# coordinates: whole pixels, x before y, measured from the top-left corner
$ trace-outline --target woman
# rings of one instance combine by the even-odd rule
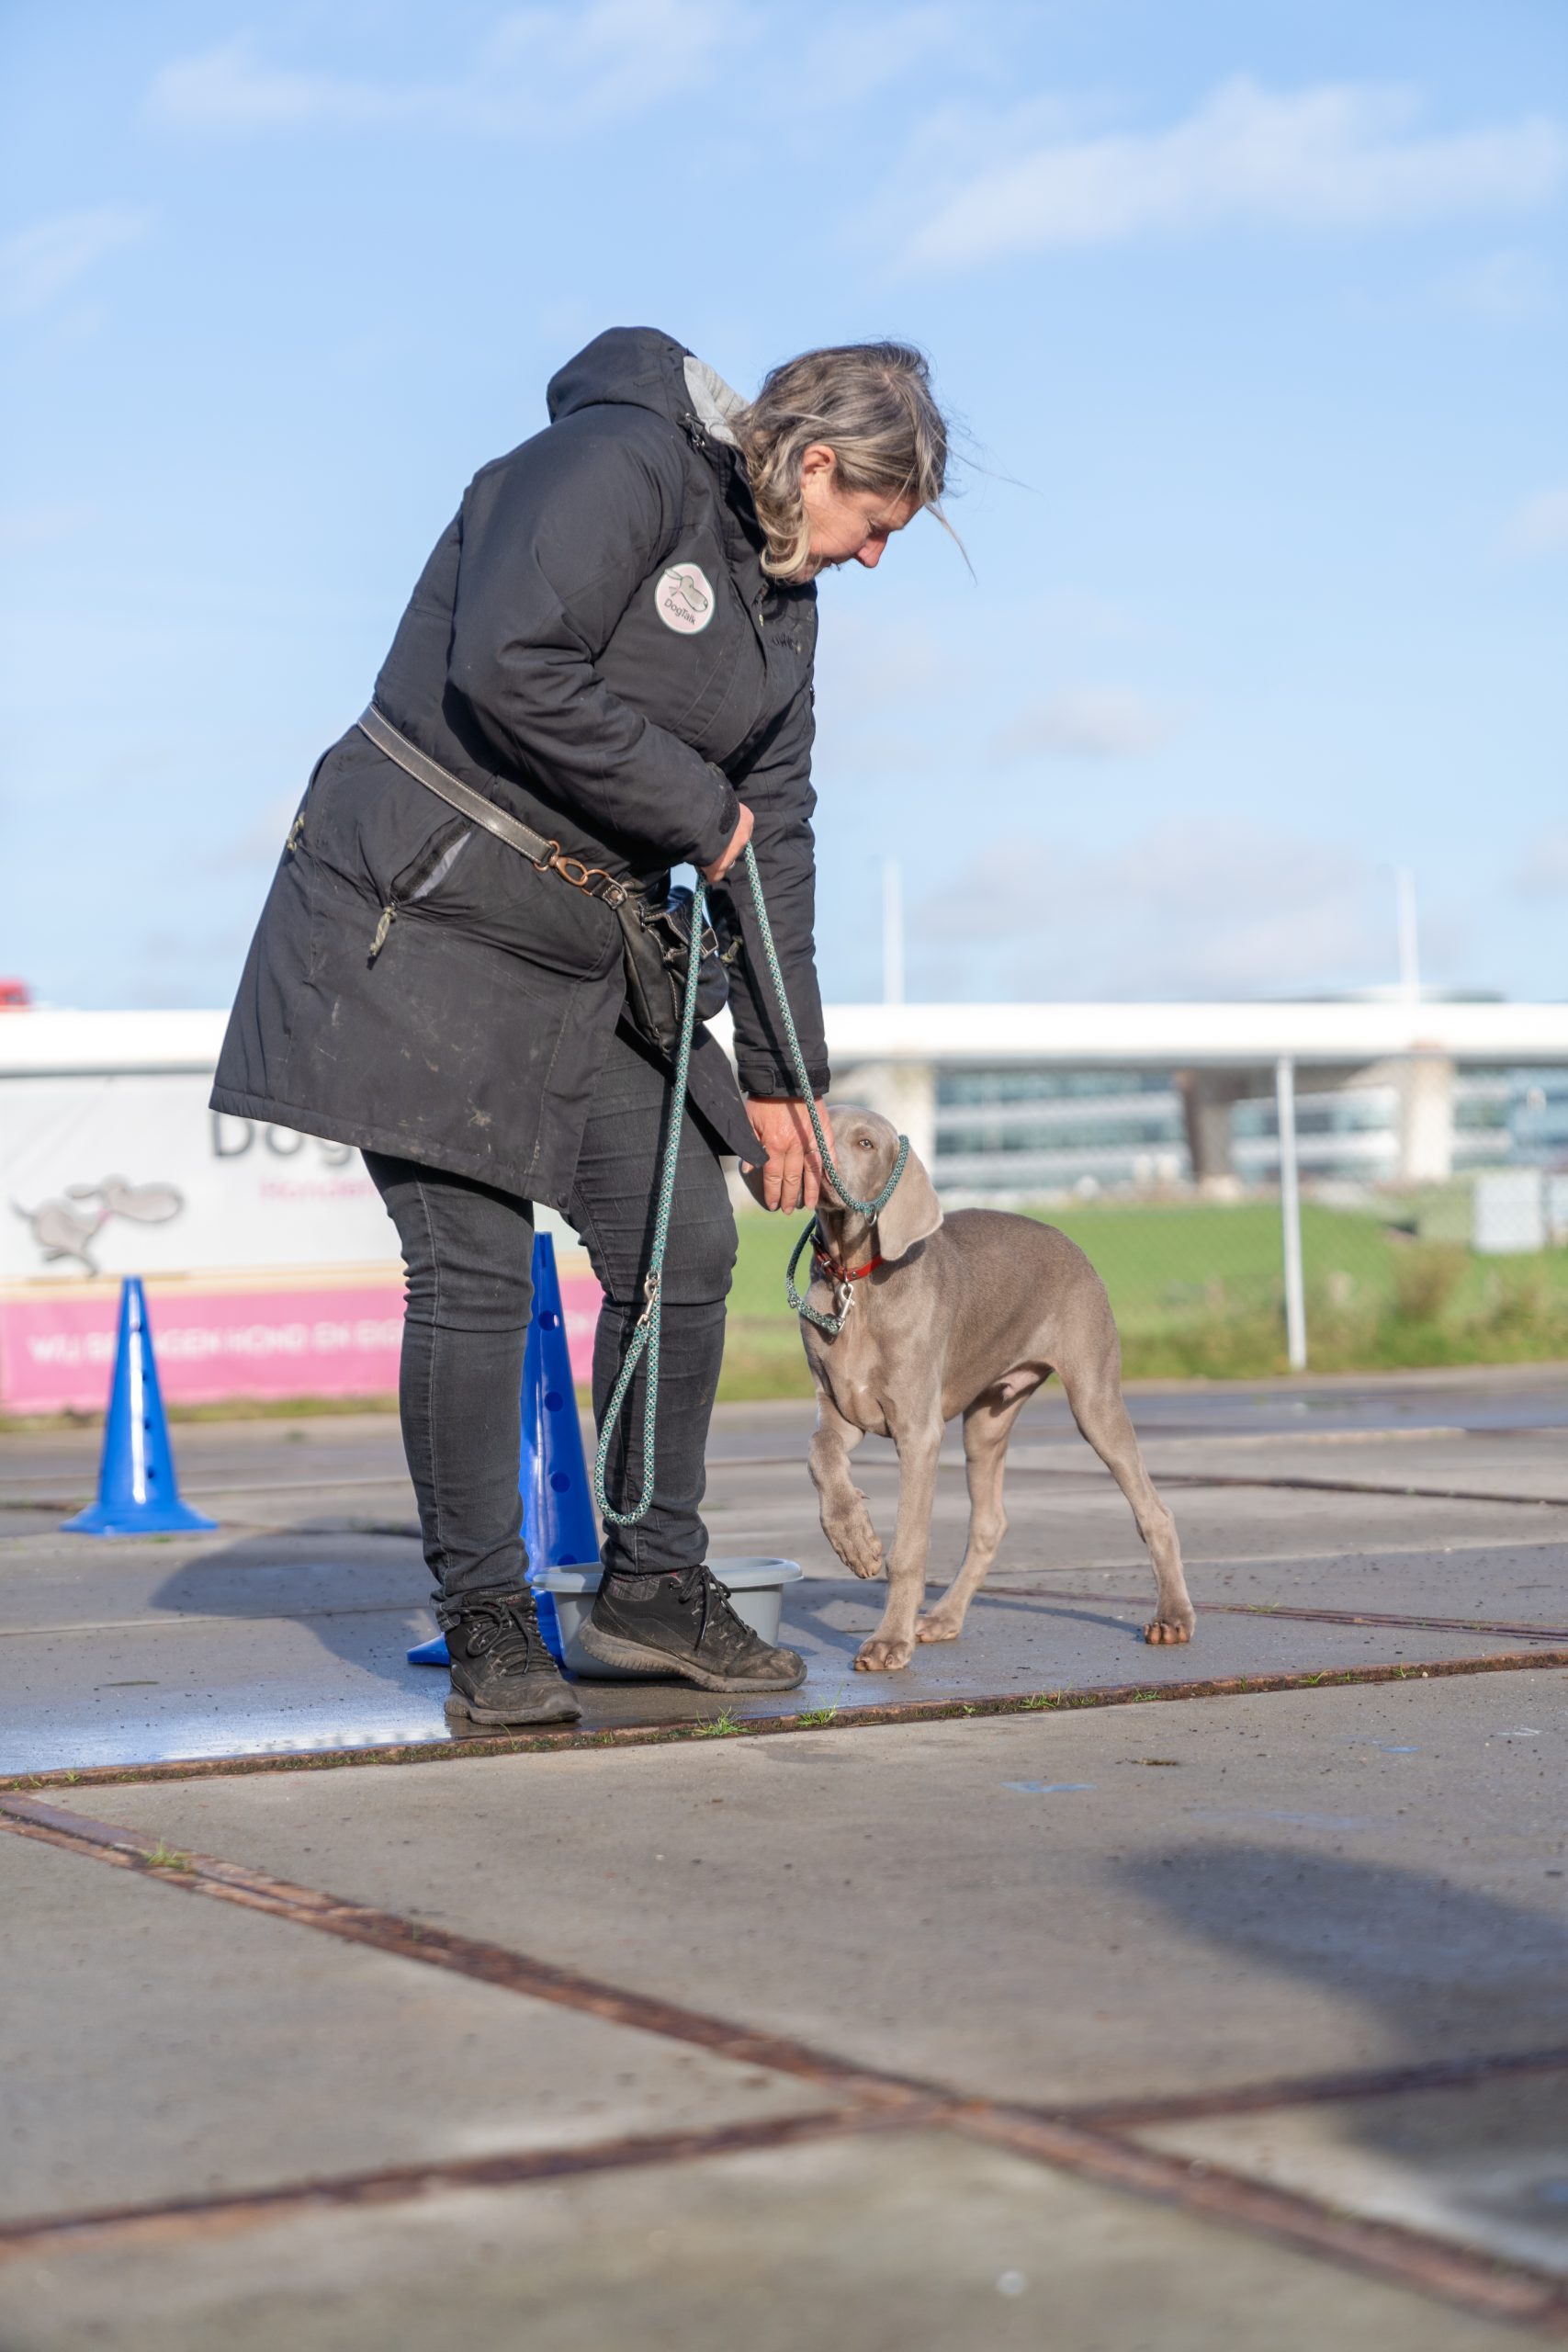
[[[288,842],[246,967],[218,1069],[213,1107],[356,1145],[398,1229],[409,1277],[400,1395],[404,1441],[453,1671],[448,1718],[487,1726],[572,1720],[581,1711],[540,1640],[519,1525],[519,1413],[536,1201],[561,1209],[582,1237],[604,1293],[592,1388],[601,1417],[642,1304],[669,1069],[629,1017],[615,894],[624,883],[662,898],[671,864],[688,861],[718,884],[751,842],[813,1090],[829,1082],[813,955],[812,676],[818,573],[850,560],[874,568],[891,535],[941,498],[947,439],[920,356],[895,344],[814,351],[775,370],[750,405],[674,341],[646,329],[601,335],[550,383],[548,428],[478,474],[417,584],[365,715],[320,762]],[[732,992],[739,1078],[704,1031],[693,1055],[666,1269],[653,1504],[637,1526],[606,1525],[603,1580],[583,1644],[605,1663],[723,1691],[791,1689],[805,1666],[745,1628],[708,1568],[699,1504],[736,1238],[719,1155],[760,1168],[765,1205],[789,1211],[818,1198],[810,1133],[742,891],[735,895],[742,951]],[[642,1492],[640,1376],[618,1423],[606,1490],[618,1510]],[[486,826],[495,810],[547,841],[533,863]]]

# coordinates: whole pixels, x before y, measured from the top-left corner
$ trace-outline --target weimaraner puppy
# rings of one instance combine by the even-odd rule
[[[889,1436],[897,1447],[901,1480],[885,1612],[853,1661],[860,1671],[893,1671],[909,1664],[915,1643],[954,1639],[1005,1533],[1002,1489],[1007,1444],[1023,1402],[1056,1372],[1079,1430],[1111,1471],[1130,1503],[1157,1579],[1156,1614],[1143,1631],[1150,1644],[1186,1644],[1195,1626],[1173,1518],[1148,1476],[1121,1390],[1119,1339],[1104,1286],[1085,1253],[1059,1229],[1023,1216],[976,1208],[944,1216],[926,1170],[911,1152],[895,1193],[874,1225],[825,1189],[817,1221],[826,1246],[814,1258],[807,1304],[845,1319],[835,1337],[801,1319],[803,1340],[818,1393],[818,1421],[809,1456],[825,1534],[848,1568],[865,1579],[884,1574],[884,1552],[848,1461],[864,1433]],[[921,1614],[938,1459],[945,1423],[962,1414],[971,1510],[964,1556],[953,1584],[934,1607]],[[832,1109],[835,1156],[846,1184],[860,1199],[874,1200],[894,1168],[898,1138],[887,1120],[861,1109]]]

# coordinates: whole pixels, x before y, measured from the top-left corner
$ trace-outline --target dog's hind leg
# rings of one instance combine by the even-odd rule
[[[1141,1535],[1149,1553],[1157,1585],[1156,1614],[1144,1629],[1144,1639],[1153,1645],[1184,1644],[1191,1638],[1196,1616],[1187,1589],[1174,1520],[1148,1476],[1121,1389],[1118,1341],[1106,1307],[1107,1333],[1087,1360],[1057,1366],[1077,1426],[1112,1474],[1132,1508]]]
[[[991,1566],[1007,1527],[1002,1498],[1007,1448],[1019,1411],[1038,1383],[1038,1374],[1031,1374],[1021,1388],[1008,1381],[987,1391],[964,1413],[964,1440],[970,1512],[964,1555],[956,1576],[941,1600],[917,1622],[916,1639],[923,1643],[954,1639],[961,1634],[968,1606]]]
[[[884,1572],[884,1550],[871,1521],[865,1495],[853,1485],[848,1459],[865,1433],[843,1417],[826,1390],[818,1389],[817,1423],[808,1455],[810,1474],[818,1492],[822,1530],[835,1552],[853,1574],[863,1578],[878,1578]]]

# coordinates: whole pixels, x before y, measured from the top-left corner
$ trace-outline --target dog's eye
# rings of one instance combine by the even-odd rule
[[[874,1139],[863,1136],[857,1139],[856,1148],[864,1150],[870,1150],[874,1148]]]

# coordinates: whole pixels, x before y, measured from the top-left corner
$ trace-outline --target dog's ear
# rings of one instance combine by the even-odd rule
[[[892,1196],[877,1217],[878,1249],[883,1258],[893,1261],[903,1258],[919,1243],[933,1234],[942,1223],[942,1209],[930,1177],[922,1162],[911,1149]]]

